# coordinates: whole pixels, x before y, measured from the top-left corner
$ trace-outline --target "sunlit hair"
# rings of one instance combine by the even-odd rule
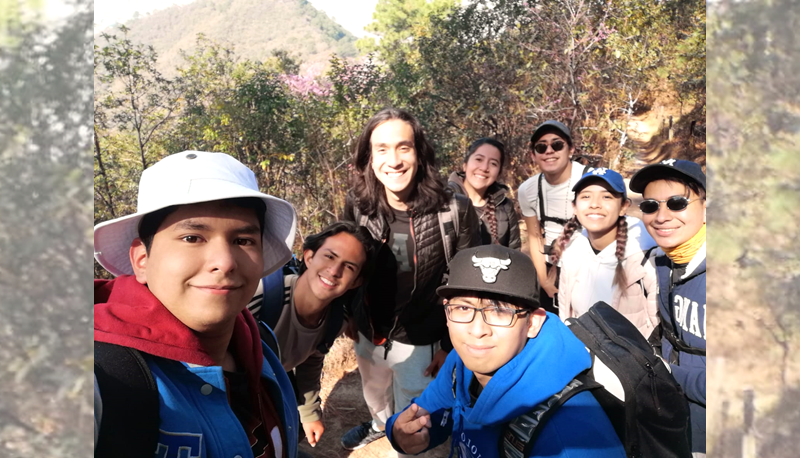
[[[506,156],[504,144],[498,140],[484,137],[475,141],[470,145],[464,158],[465,165],[474,153],[483,145],[489,145],[497,148],[500,154],[500,165],[498,177],[502,172]],[[484,213],[488,222],[492,243],[496,244],[500,244],[498,237],[498,226],[496,212],[496,204],[491,195],[485,196],[486,201]]]
[[[368,230],[364,227],[349,221],[340,221],[330,225],[318,233],[308,236],[303,243],[303,251],[310,250],[314,255],[318,251],[329,237],[342,233],[347,233],[354,237],[363,247],[366,259],[361,268],[359,276],[361,278],[367,279],[372,271],[375,259],[375,242]],[[301,265],[300,273],[305,272],[305,266]]]
[[[394,214],[387,200],[384,186],[375,175],[371,167],[372,155],[371,136],[375,128],[389,120],[400,120],[408,123],[412,128],[414,136],[414,145],[418,167],[412,183],[413,189],[406,204],[417,214],[423,214],[437,212],[448,202],[448,195],[437,169],[434,149],[426,139],[421,125],[417,119],[405,110],[394,108],[386,108],[377,113],[368,121],[356,143],[354,164],[355,172],[352,178],[352,189],[361,213],[368,216],[382,215],[390,221],[394,221]]]

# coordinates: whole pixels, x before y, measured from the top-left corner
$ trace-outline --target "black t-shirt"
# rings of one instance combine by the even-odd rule
[[[473,374],[468,390],[470,397],[470,407],[472,408],[476,403],[478,398],[482,392],[484,387],[478,382],[477,378]]]
[[[389,236],[379,249],[376,259],[375,269],[368,287],[371,300],[370,307],[370,314],[375,333],[381,337],[389,336],[395,319],[410,301],[414,286],[415,272],[416,268],[415,243],[411,226],[412,222],[408,212],[404,211],[394,210],[394,221],[389,222]],[[392,335],[393,340],[405,338],[405,331],[398,325]]]
[[[400,310],[409,302],[414,286],[414,282],[416,263],[415,243],[413,235],[412,222],[408,212],[394,209],[395,220],[390,223],[390,234],[387,244],[391,251],[393,260],[396,264],[396,277],[395,310]]]

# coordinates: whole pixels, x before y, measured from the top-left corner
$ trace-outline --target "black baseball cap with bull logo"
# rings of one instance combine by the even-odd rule
[[[507,302],[528,309],[535,309],[540,306],[538,278],[531,259],[520,252],[500,245],[484,245],[460,251],[449,263],[449,279],[447,285],[437,288],[437,295],[447,299],[457,296],[470,296],[489,297]]]

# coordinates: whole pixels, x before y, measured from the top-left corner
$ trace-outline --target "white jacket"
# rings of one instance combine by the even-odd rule
[[[653,260],[642,265],[645,252],[656,245],[640,219],[628,216],[628,234],[623,265],[627,278],[626,296],[623,296],[620,288],[605,283],[597,285],[598,277],[611,281],[617,264],[615,241],[595,256],[585,230],[573,237],[562,254],[558,296],[559,317],[563,320],[582,314],[598,300],[607,300],[608,294],[612,296],[610,305],[631,321],[647,339],[658,324],[657,307],[657,278]]]

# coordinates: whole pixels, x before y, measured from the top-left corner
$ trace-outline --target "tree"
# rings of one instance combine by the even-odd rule
[[[128,29],[124,25],[119,28],[123,35],[119,39],[116,35],[100,34],[107,44],[101,48],[96,46],[95,53],[97,57],[96,65],[102,69],[96,73],[98,80],[107,86],[104,98],[100,102],[101,107],[112,113],[112,117],[115,129],[132,131],[135,135],[142,171],[150,163],[147,156],[148,146],[154,134],[173,118],[179,99],[175,82],[164,77],[156,67],[157,56],[152,46],[137,45],[127,38]]]
[[[7,427],[0,431],[0,440],[4,445],[3,455],[13,458],[32,455],[85,456],[91,452],[92,409],[91,348],[86,338],[91,329],[90,303],[92,294],[89,264],[91,253],[91,202],[88,160],[91,140],[88,124],[93,86],[90,71],[93,14],[90,2],[82,1],[74,4],[75,12],[58,28],[36,22],[28,23],[14,32],[18,46],[3,49],[3,70],[0,74],[0,159],[0,253],[0,296],[5,326],[0,335],[0,361],[3,367],[0,411],[5,425],[26,425],[11,438]]]
[[[373,17],[373,22],[365,27],[366,31],[378,36],[378,40],[371,37],[366,37],[358,40],[357,45],[362,51],[370,52],[379,51],[396,51],[409,45],[418,34],[418,29],[425,26],[431,18],[445,16],[458,4],[458,0],[378,0]]]

